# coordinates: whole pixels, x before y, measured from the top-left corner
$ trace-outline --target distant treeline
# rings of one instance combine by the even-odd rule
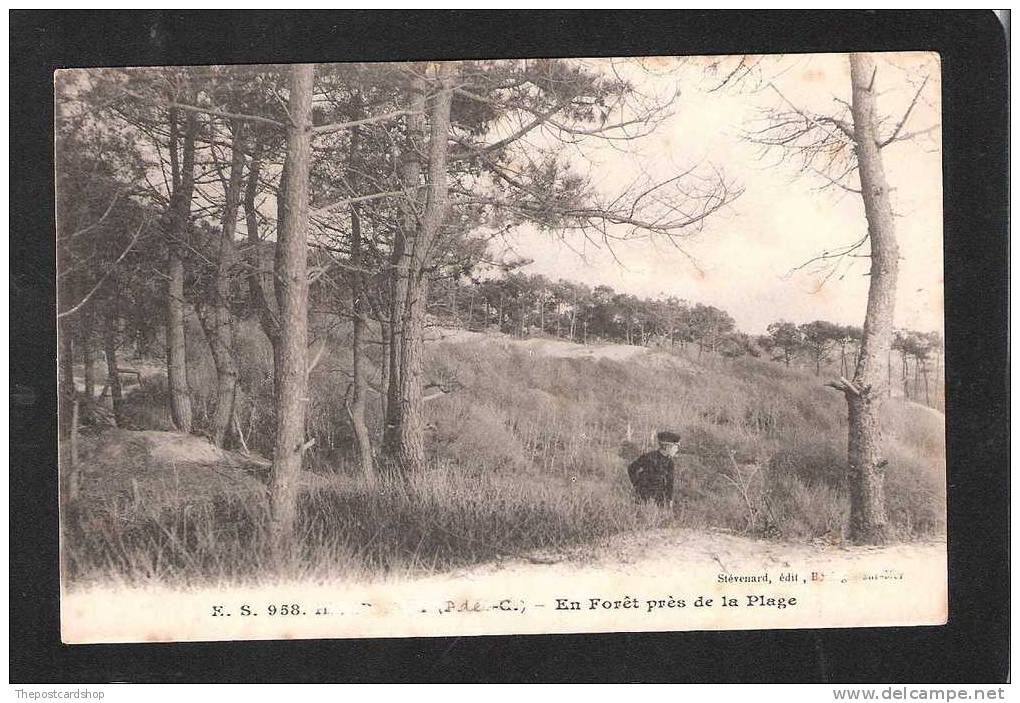
[[[491,329],[516,336],[549,335],[581,343],[610,342],[648,346],[695,347],[699,355],[708,350],[728,357],[747,356],[770,359],[788,365],[809,365],[819,375],[824,367],[838,362],[840,375],[851,376],[860,351],[862,328],[820,320],[799,324],[781,319],[768,325],[766,334],[756,335],[739,331],[731,315],[719,308],[674,297],[644,298],[616,291],[607,285],[589,286],[578,282],[510,271],[489,279],[469,276],[434,281],[429,312],[444,323],[476,330]],[[889,384],[896,382],[906,396],[931,403],[936,394],[933,386],[941,376],[943,340],[940,334],[903,329],[896,331],[889,362]]]

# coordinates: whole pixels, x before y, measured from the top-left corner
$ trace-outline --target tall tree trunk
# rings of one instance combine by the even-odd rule
[[[391,263],[393,267],[390,311],[389,378],[387,388],[386,415],[383,450],[390,458],[398,458],[400,450],[401,396],[403,366],[402,361],[406,331],[404,321],[407,307],[412,248],[419,225],[418,218],[419,187],[421,174],[420,154],[426,102],[426,87],[424,81],[416,77],[411,80],[409,91],[409,106],[411,113],[407,118],[406,142],[401,157],[401,179],[404,192],[402,203],[402,221],[395,234]],[[414,72],[419,75],[425,70],[423,65],[417,65]]]
[[[367,370],[365,363],[365,337],[367,330],[367,323],[364,298],[366,294],[363,283],[364,275],[356,269],[361,265],[361,229],[357,206],[353,204],[351,213],[352,223],[352,241],[351,260],[353,268],[353,327],[352,331],[353,377],[353,390],[350,410],[352,425],[358,450],[358,458],[361,471],[364,476],[370,477],[374,474],[371,442],[365,416],[368,387]]]
[[[903,360],[903,397],[910,401],[910,368],[907,362],[907,352],[899,352]]]
[[[95,397],[95,364],[94,341],[94,311],[90,305],[82,314],[81,341],[83,364],[84,394],[84,409],[87,414]]]
[[[196,114],[190,111],[185,114],[185,127],[179,167],[174,168],[174,190],[170,205],[170,219],[167,268],[168,280],[166,298],[166,355],[168,388],[171,416],[174,425],[181,433],[191,433],[193,420],[186,362],[185,306],[183,249],[189,238],[191,209],[194,187],[195,142],[198,130],[198,122]],[[170,109],[171,141],[170,147],[173,155],[177,154],[177,109]]]
[[[184,296],[184,271],[183,262],[179,254],[171,254],[168,263],[168,275],[166,349],[168,388],[172,423],[181,433],[190,433],[192,429],[192,411],[187,377]]]
[[[59,491],[62,504],[72,504],[77,497],[78,470],[75,446],[78,417],[77,405],[78,401],[74,380],[74,333],[70,319],[58,319],[58,401],[59,465]]]
[[[351,240],[352,322],[353,390],[349,412],[356,443],[359,467],[363,476],[370,478],[374,476],[373,460],[371,442],[365,416],[368,387],[367,369],[365,363],[365,336],[367,332],[367,288],[362,270],[362,226],[357,204],[351,204]],[[355,195],[358,189],[359,153],[360,131],[355,127],[351,134],[348,182]],[[355,96],[356,103],[352,115],[359,120],[361,111],[360,96]]]
[[[925,359],[921,364],[921,370],[923,378],[924,386],[925,400],[925,404],[930,406],[931,404],[929,391],[929,387],[927,369],[927,362]]]
[[[453,83],[452,63],[439,63],[435,74],[441,88],[434,98],[430,113],[430,133],[428,153],[428,179],[425,210],[411,250],[409,285],[403,325],[404,330],[400,364],[399,443],[400,466],[405,473],[419,472],[425,467],[424,433],[424,402],[422,394],[422,382],[424,355],[424,320],[427,303],[427,264],[433,253],[431,250],[445,220],[448,203],[447,158]]]
[[[944,411],[944,385],[942,375],[942,353],[940,348],[936,348],[936,354],[934,374],[935,394],[935,399],[938,407]]]
[[[389,312],[391,323],[389,327],[388,360],[389,373],[387,385],[381,390],[386,393],[383,450],[388,456],[394,457],[398,454],[399,440],[399,423],[400,363],[403,331],[402,320],[407,298],[407,274],[408,268],[404,233],[395,234],[394,248],[391,260],[392,268],[392,280]],[[405,163],[405,176],[407,168]]]
[[[260,326],[275,349],[279,335],[279,319],[274,297],[267,292],[272,275],[262,271],[261,240],[259,234],[259,219],[256,199],[258,192],[261,169],[261,142],[255,140],[252,149],[252,156],[243,196],[248,244],[251,258],[248,262],[249,271],[247,279],[249,303],[253,309],[257,311]]]
[[[891,344],[899,259],[893,216],[878,138],[874,83],[875,68],[871,56],[863,53],[853,53],[850,57],[854,135],[861,187],[871,247],[870,283],[861,350],[853,381],[853,389],[847,388],[844,393],[848,404],[848,477],[850,497],[850,540],[856,543],[881,544],[888,540],[884,490],[884,470],[887,463],[881,458],[879,412],[883,397],[881,363]]]
[[[366,303],[371,316],[379,325],[379,342],[381,350],[380,359],[380,373],[379,394],[380,409],[379,416],[381,420],[378,434],[380,446],[385,436],[387,411],[386,404],[389,379],[389,345],[391,340],[390,323],[387,317],[387,301],[384,295],[377,304],[377,299],[366,286]]]
[[[216,402],[210,430],[213,443],[219,447],[223,446],[233,417],[237,380],[237,370],[234,358],[234,324],[230,307],[231,277],[235,255],[235,233],[241,198],[245,155],[244,124],[236,121],[232,127],[232,155],[221,220],[221,233],[217,258],[217,266],[211,292],[212,300],[207,314],[199,315],[211,349],[217,376]]]
[[[296,64],[291,69],[288,110],[291,122],[287,131],[286,154],[281,181],[283,190],[278,197],[279,227],[275,261],[276,296],[279,315],[279,338],[274,355],[277,419],[270,491],[272,512],[271,529],[272,542],[278,553],[291,546],[297,510],[298,482],[305,445],[305,423],[308,381],[307,376],[308,279],[307,272],[307,236],[309,213],[309,174],[311,161],[313,64]]]
[[[390,318],[388,352],[388,362],[389,372],[386,386],[382,390],[386,394],[383,449],[387,456],[397,457],[399,445],[399,431],[400,363],[403,334],[403,310],[406,305],[407,295],[407,264],[405,254],[404,235],[400,234],[395,242],[392,260],[394,266],[390,300]]]
[[[116,427],[123,427],[124,423],[123,412],[123,394],[117,364],[116,350],[117,346],[117,338],[116,319],[106,321],[103,338],[107,372],[107,383],[110,390],[111,399]]]
[[[887,352],[887,397],[891,397],[891,390],[892,386],[891,375],[891,347]]]
[[[452,276],[449,282],[450,288],[449,296],[450,296],[451,319],[456,322],[458,313],[457,308],[457,282]]]
[[[58,330],[59,343],[58,348],[58,369],[59,373],[58,390],[58,426],[59,436],[62,442],[68,441],[70,437],[71,419],[71,409],[77,395],[74,380],[74,337],[72,324],[69,318],[59,319]]]
[[[385,440],[388,412],[388,393],[391,371],[391,362],[390,345],[392,341],[391,324],[385,320],[380,320],[381,355],[380,360],[380,383],[379,387],[381,424],[379,430],[379,442],[381,443]]]

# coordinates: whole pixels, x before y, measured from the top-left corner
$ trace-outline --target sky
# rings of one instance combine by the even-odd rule
[[[783,318],[798,323],[819,319],[861,326],[867,298],[869,258],[845,258],[836,274],[819,287],[824,272],[811,265],[791,275],[790,271],[823,252],[861,239],[867,231],[861,195],[827,185],[823,178],[777,162],[778,152],[762,159],[759,148],[741,137],[764,108],[792,105],[826,115],[850,100],[849,64],[846,55],[763,57],[752,76],[736,87],[710,91],[728,71],[726,62],[713,75],[708,58],[655,59],[631,70],[627,77],[642,91],[665,95],[679,89],[671,117],[654,133],[623,150],[600,145],[571,151],[576,168],[591,175],[601,192],[614,193],[641,171],[666,179],[693,164],[720,169],[742,186],[745,192],[682,242],[683,252],[669,241],[654,237],[614,244],[614,254],[575,235],[562,242],[558,234],[521,226],[507,238],[507,253],[535,260],[523,271],[588,283],[648,297],[671,295],[724,308],[744,331],[761,334],[769,323]],[[943,261],[939,59],[935,53],[876,54],[879,115],[888,115],[887,130],[898,121],[927,77],[901,134],[937,127],[914,141],[893,144],[882,150],[902,257],[895,316],[896,326],[926,331],[943,329]],[[855,175],[846,183],[858,187]]]

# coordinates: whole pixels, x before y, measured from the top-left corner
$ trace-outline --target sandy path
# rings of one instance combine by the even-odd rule
[[[144,361],[136,361],[128,365],[119,365],[122,369],[126,368],[132,371],[128,373],[122,373],[122,397],[126,397],[139,388],[144,381],[158,376],[165,372],[165,367],[152,362]],[[98,398],[108,397],[108,389],[106,389],[107,376],[105,362],[96,364],[95,390]],[[85,392],[84,371],[80,364],[75,364],[73,377],[76,389],[80,394]],[[102,395],[106,390],[106,396]]]
[[[853,575],[876,572],[902,564],[946,563],[946,545],[944,541],[916,542],[877,547],[828,545],[820,541],[806,544],[758,540],[722,531],[667,528],[643,532],[618,535],[598,547],[579,547],[557,552],[533,553],[526,556],[458,571],[455,576],[474,579],[505,578],[509,576],[523,579],[560,573],[566,575],[575,574],[579,571],[616,572],[633,576],[655,576],[692,568],[709,568],[718,572],[751,572],[792,568],[798,564],[811,564],[820,569],[834,569]]]
[[[420,578],[397,575],[370,583],[348,581],[300,582],[181,590],[155,585],[140,588],[94,587],[64,593],[61,610],[64,642],[99,642],[341,637],[385,637],[549,633],[836,627],[944,624],[947,612],[945,542],[901,544],[880,548],[799,545],[759,541],[727,533],[672,528],[619,536],[602,545],[523,557]],[[300,617],[267,617],[283,603],[299,607]],[[211,617],[211,604],[216,604],[233,617]],[[262,615],[245,617],[242,608]]]

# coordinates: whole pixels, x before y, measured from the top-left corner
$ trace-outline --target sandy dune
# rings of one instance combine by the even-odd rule
[[[649,353],[649,348],[641,346],[620,344],[600,344],[584,345],[557,339],[545,338],[517,339],[503,334],[476,332],[461,329],[433,327],[426,332],[426,342],[451,342],[455,343],[488,342],[506,348],[514,347],[527,351],[530,355],[558,358],[587,358],[595,360],[604,359],[623,361],[641,355]]]

